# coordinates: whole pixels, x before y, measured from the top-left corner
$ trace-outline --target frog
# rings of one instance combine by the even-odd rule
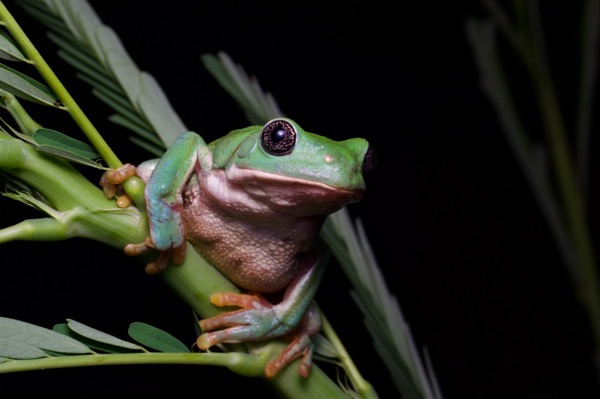
[[[290,341],[282,352],[265,366],[265,375],[271,379],[286,365],[299,358],[298,373],[307,378],[312,368],[313,345],[310,338],[321,330],[321,315],[314,298],[324,270],[323,252],[318,235],[326,217],[348,204],[362,200],[365,190],[364,174],[374,167],[374,153],[367,140],[360,138],[337,141],[305,131],[291,118],[275,118],[265,124],[235,130],[207,144],[201,136],[191,131],[181,134],[160,158],[144,162],[136,168],[128,164],[114,173],[103,176],[103,187],[116,185],[135,173],[146,182],[145,193],[150,235],[143,243],[132,243],[124,248],[129,255],[138,255],[152,248],[159,250],[158,259],[146,266],[146,273],[158,274],[170,263],[181,264],[185,258],[186,242],[190,243],[197,251],[240,289],[242,293],[215,293],[209,299],[214,306],[239,308],[199,322],[202,332],[195,343],[204,351],[217,344],[258,341],[279,337],[286,337]]]

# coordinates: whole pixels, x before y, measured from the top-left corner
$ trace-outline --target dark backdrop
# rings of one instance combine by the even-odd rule
[[[321,2],[169,2],[125,1],[117,3],[94,1],[101,19],[115,29],[140,67],[156,76],[187,126],[210,140],[247,123],[238,108],[203,69],[199,55],[224,50],[259,78],[264,88],[273,92],[284,112],[310,131],[339,139],[362,135],[378,150],[379,165],[368,181],[368,192],[363,202],[350,207],[352,214],[361,218],[390,289],[398,299],[419,347],[427,346],[445,398],[510,398],[597,397],[599,392],[591,359],[591,338],[584,313],[571,290],[567,274],[548,229],[487,98],[480,89],[478,74],[465,32],[466,19],[486,15],[478,2],[421,1]],[[191,341],[189,308],[156,278],[149,277],[119,251],[85,240],[57,243],[14,243],[2,246],[2,315],[49,327],[69,317],[122,337],[130,322],[143,320]],[[262,392],[261,382],[243,378],[217,368],[142,366],[47,371],[0,376],[3,396],[104,397],[123,393],[178,398],[199,396],[222,389],[228,393]],[[349,285],[337,265],[330,266],[317,297],[363,373],[383,397],[398,397],[362,326],[361,315],[348,296]],[[127,141],[128,132],[105,121],[111,110],[92,98],[85,85],[72,77],[72,70],[60,62],[38,26],[7,2],[36,44],[122,159],[136,164],[149,156]],[[565,61],[560,73],[571,77],[576,54],[577,6],[545,10],[553,34],[549,50]],[[0,199],[3,227],[37,213],[7,199]],[[51,127],[52,118],[40,122]]]

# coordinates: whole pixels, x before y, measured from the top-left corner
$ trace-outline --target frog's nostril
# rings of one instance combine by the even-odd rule
[[[377,156],[375,151],[369,143],[369,146],[364,156],[362,166],[362,171],[363,175],[370,172],[371,171],[375,168],[377,161]]]

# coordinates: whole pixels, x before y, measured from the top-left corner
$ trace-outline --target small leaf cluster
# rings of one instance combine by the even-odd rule
[[[188,347],[170,334],[148,324],[140,322],[135,322],[130,325],[128,334],[136,343],[126,341],[88,326],[74,320],[68,319],[66,323],[56,324],[52,330],[41,327],[25,322],[4,317],[0,317],[0,362],[30,359],[37,359],[47,357],[104,353],[120,353],[147,352],[146,347],[158,352],[171,353],[191,353]]]

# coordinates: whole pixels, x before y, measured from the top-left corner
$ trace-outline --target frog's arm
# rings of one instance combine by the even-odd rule
[[[212,155],[210,149],[201,137],[192,131],[181,134],[158,162],[145,189],[145,194],[150,226],[150,234],[153,246],[159,250],[168,253],[172,251],[179,252],[178,260],[183,260],[185,244],[185,228],[181,216],[183,205],[182,192],[194,172],[198,174],[209,172],[212,166]],[[166,264],[156,265],[162,269]]]
[[[220,307],[237,306],[243,309],[200,321],[200,325],[204,333],[197,339],[198,346],[202,349],[207,349],[212,346],[221,343],[261,340],[287,335],[291,342],[282,353],[268,363],[265,369],[266,377],[272,377],[283,367],[298,357],[302,358],[299,368],[299,373],[306,378],[310,374],[313,346],[309,338],[320,330],[321,326],[320,314],[315,304],[312,302],[325,268],[325,261],[314,254],[306,255],[300,271],[295,279],[289,284],[280,303],[273,305],[261,296],[244,294],[224,293],[213,294],[211,302]]]

